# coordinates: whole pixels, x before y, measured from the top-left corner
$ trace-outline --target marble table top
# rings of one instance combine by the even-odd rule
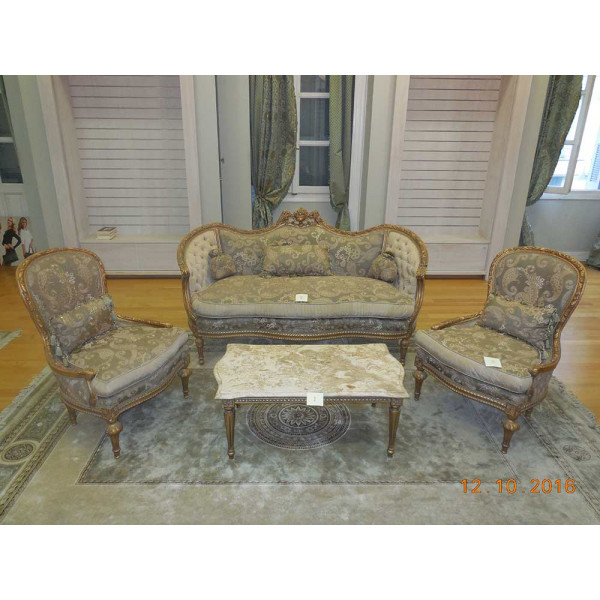
[[[219,386],[215,399],[226,400],[241,398],[282,398],[305,397],[308,392],[321,392],[325,397],[338,398],[407,398],[408,394],[403,385],[404,370],[400,362],[390,354],[386,344],[341,345],[270,345],[228,344],[225,355],[215,364],[214,373]]]

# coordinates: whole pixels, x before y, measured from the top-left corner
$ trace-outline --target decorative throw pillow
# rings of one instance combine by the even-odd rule
[[[381,280],[390,283],[394,282],[398,274],[398,268],[394,257],[389,253],[382,251],[374,260],[371,264],[367,276],[368,277]]]
[[[266,276],[299,275],[332,275],[328,248],[322,245],[302,244],[291,244],[287,245],[266,246],[265,251],[262,274]]]
[[[219,280],[237,274],[237,270],[233,258],[229,255],[217,249],[214,249],[209,252],[209,268],[211,276],[215,280]]]
[[[537,307],[512,300],[508,300],[495,294],[490,294],[483,311],[478,321],[480,325],[523,340],[535,347],[543,353],[551,349],[555,329],[559,318],[555,307],[550,305],[545,307]]]
[[[50,323],[53,338],[52,343],[58,355],[68,355],[75,349],[96,336],[106,332],[114,327],[115,323],[112,310],[114,306],[109,294],[93,299],[72,309],[52,319]]]

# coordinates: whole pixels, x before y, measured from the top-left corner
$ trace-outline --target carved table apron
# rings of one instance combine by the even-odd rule
[[[234,458],[234,432],[236,407],[242,404],[259,403],[306,403],[307,393],[312,392],[323,393],[324,403],[389,403],[389,437],[387,453],[390,458],[394,453],[394,446],[402,401],[409,396],[403,385],[404,368],[389,352],[386,344],[331,345],[270,345],[228,344],[226,354],[215,364],[214,373],[219,386],[215,398],[223,402],[229,459]]]

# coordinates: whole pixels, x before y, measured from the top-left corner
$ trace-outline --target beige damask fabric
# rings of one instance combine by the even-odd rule
[[[182,349],[188,340],[188,332],[178,328],[158,328],[145,325],[128,325],[117,327],[77,349],[69,355],[68,362],[79,368],[93,370],[98,374],[92,381],[92,386],[99,396],[111,396],[138,382],[144,380],[162,367]]]
[[[544,252],[523,251],[509,253],[500,259],[496,265],[493,275],[493,292],[507,299],[521,302],[533,306],[542,307],[553,305],[557,310],[559,314],[565,309],[572,297],[578,281],[578,273],[573,265],[562,259]]]
[[[323,276],[332,275],[330,264],[328,248],[320,245],[304,244],[291,244],[289,245],[268,245],[265,249],[265,253],[263,261],[262,274],[269,276],[302,275],[319,275]]]
[[[479,320],[480,325],[509,335],[525,341],[543,352],[550,351],[554,333],[558,319],[556,308],[552,305],[541,307],[532,306],[521,302],[508,300],[494,294],[490,294]]]
[[[238,274],[249,275],[261,273],[265,249],[269,245],[285,243],[294,244],[317,244],[328,248],[333,274],[346,275],[366,276],[372,262],[382,250],[384,232],[380,230],[354,236],[328,231],[319,225],[301,228],[289,226],[279,227],[272,231],[263,233],[250,232],[244,233],[220,229],[220,241],[222,250],[233,257]]]
[[[297,318],[338,317],[373,317],[397,319],[408,318],[414,311],[414,299],[388,283],[364,277],[329,276],[281,277],[267,278],[249,275],[233,277],[218,281],[196,294],[192,295],[192,308],[197,315],[203,317],[290,317]],[[308,294],[308,302],[296,302],[296,294]]]
[[[37,257],[35,261],[28,266],[26,273],[26,285],[32,296],[47,327],[53,318],[71,310],[82,304],[99,297],[103,294],[101,273],[97,258],[83,252],[64,250]]]
[[[58,355],[65,355],[70,353],[76,348],[95,337],[112,329],[115,325],[112,300],[109,295],[105,295],[100,298],[93,299],[52,319],[50,323],[51,341],[53,347]]]
[[[415,343],[445,364],[463,374],[505,389],[517,394],[526,392],[530,387],[532,379],[528,369],[540,363],[540,354],[538,350],[526,342],[482,326],[474,322],[452,326],[439,330],[421,330],[415,334]],[[501,359],[502,368],[485,367],[484,356]]]
[[[391,254],[385,253],[381,253],[372,263],[367,274],[368,277],[381,280],[392,284],[395,281],[398,274],[398,268],[395,259]]]
[[[237,272],[235,264],[232,257],[224,253],[217,249],[214,249],[209,252],[209,266],[210,274],[213,280],[218,280],[235,275]]]

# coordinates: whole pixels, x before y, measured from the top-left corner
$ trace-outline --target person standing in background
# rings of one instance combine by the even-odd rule
[[[19,219],[18,230],[18,236],[20,237],[23,256],[23,258],[27,258],[29,256],[34,253],[33,238],[31,233],[28,227],[28,220],[26,217],[22,217]]]
[[[5,250],[5,254],[3,260],[3,266],[9,266],[13,263],[19,260],[15,249],[21,244],[21,240],[15,228],[13,217],[9,217],[7,221],[7,228],[3,236],[2,244]],[[14,242],[15,238],[17,242],[15,246]]]

